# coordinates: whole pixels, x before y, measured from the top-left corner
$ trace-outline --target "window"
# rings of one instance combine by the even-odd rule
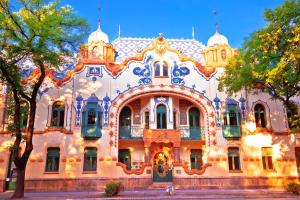
[[[21,101],[20,114],[21,112],[20,121],[20,127],[22,128],[26,128],[27,126],[28,118],[29,106],[27,102],[25,101]]]
[[[255,115],[256,127],[259,127],[266,128],[266,118],[265,109],[263,105],[261,104],[256,104],[254,108]]]
[[[223,49],[221,51],[221,58],[224,60],[226,60],[226,51],[227,50]]]
[[[166,62],[164,62],[163,67],[163,76],[168,76],[168,66]]]
[[[83,171],[96,171],[97,167],[97,149],[95,148],[85,148],[84,153],[84,162]]]
[[[190,159],[191,165],[191,169],[195,169],[199,170],[201,169],[203,164],[202,157],[202,150],[200,149],[191,149]]]
[[[155,76],[160,76],[160,65],[157,61],[154,65],[155,72]]]
[[[60,153],[60,149],[58,148],[48,148],[47,151],[46,168],[45,172],[58,172],[59,170],[59,165]]]
[[[229,170],[232,171],[236,170],[240,170],[240,163],[239,148],[235,147],[229,147],[228,150],[228,158]]]
[[[167,123],[166,125],[167,120],[166,111],[166,106],[162,104],[161,104],[157,106],[157,129],[166,129],[167,127]]]
[[[223,118],[224,122],[223,120],[223,125],[228,126],[239,126],[239,117],[238,108],[236,104],[230,104],[228,105],[227,106],[227,110],[224,114]]]
[[[272,153],[273,155],[272,148],[273,147],[262,147],[262,155],[263,169],[266,170],[273,170]]]
[[[145,129],[149,129],[149,112],[145,112]]]
[[[123,138],[130,138],[131,136],[131,111],[129,107],[127,106],[126,106],[121,110],[119,118],[119,125],[120,137]]]
[[[190,134],[190,138],[193,139],[200,139],[200,132],[201,134],[200,127],[200,112],[198,108],[194,107],[189,110],[189,120]]]
[[[60,101],[58,101],[54,103],[52,107],[52,111],[51,126],[54,127],[63,127],[64,125],[64,117],[65,107],[64,102]]]
[[[102,125],[102,106],[101,108],[98,104],[98,98],[94,96],[90,96],[92,97],[89,97],[85,106],[82,111],[82,135],[83,137],[92,139],[93,138],[97,138],[101,137]]]
[[[177,123],[176,118],[176,112],[173,112],[173,128],[175,131],[177,127],[176,126],[176,121]]]
[[[131,157],[130,150],[128,149],[119,149],[119,153],[118,162],[120,162],[126,165],[126,169],[130,170],[131,168]]]

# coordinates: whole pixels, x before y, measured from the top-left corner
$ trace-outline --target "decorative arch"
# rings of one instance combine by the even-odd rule
[[[261,104],[263,106],[264,106],[266,114],[265,115],[267,125],[266,127],[267,129],[271,129],[272,127],[270,115],[270,109],[267,103],[267,102],[260,100],[256,100],[258,101],[253,102],[251,108],[251,109],[253,116],[255,115],[255,111],[254,109],[256,105]]]
[[[160,85],[138,86],[122,93],[112,101],[110,112],[110,118],[109,122],[110,132],[109,131],[110,139],[110,145],[117,147],[118,143],[118,131],[119,124],[118,120],[121,109],[127,104],[137,98],[142,98],[140,97],[147,96],[152,95],[152,96],[164,94],[165,95],[175,95],[182,98],[187,99],[196,105],[196,106],[204,116],[204,133],[206,137],[206,143],[209,147],[212,144],[216,144],[215,134],[216,130],[215,111],[211,101],[201,93],[193,89],[187,88],[183,86],[171,85],[166,85],[162,84]]]

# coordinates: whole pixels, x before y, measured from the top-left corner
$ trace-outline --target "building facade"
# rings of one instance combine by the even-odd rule
[[[257,88],[250,92],[243,91],[231,97],[218,90],[218,79],[224,72],[224,68],[230,58],[239,52],[230,46],[227,39],[217,31],[205,45],[194,39],[167,39],[161,34],[156,38],[127,38],[119,37],[110,43],[108,37],[101,29],[100,24],[98,29],[89,36],[88,43],[81,46],[79,55],[70,60],[68,65],[59,67],[59,71],[48,70],[46,79],[39,93],[33,142],[34,148],[27,165],[26,178],[26,191],[52,191],[101,190],[107,181],[114,180],[122,181],[125,188],[129,189],[150,188],[157,182],[169,182],[180,188],[240,188],[283,187],[287,182],[299,179],[300,167],[300,136],[289,129],[286,109],[280,101],[272,100],[271,96]],[[3,88],[0,106],[0,186],[2,191],[13,187],[15,172],[9,150],[14,140],[7,129],[7,96]],[[33,80],[38,74],[37,69],[26,61],[22,65],[22,81],[26,83]],[[26,128],[27,118],[24,114],[22,124]],[[300,99],[294,99],[295,105],[299,105]],[[29,106],[23,101],[24,110]]]

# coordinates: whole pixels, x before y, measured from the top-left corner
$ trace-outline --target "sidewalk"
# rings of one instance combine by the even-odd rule
[[[85,200],[110,199],[172,199],[207,199],[214,200],[212,199],[225,200],[231,199],[240,200],[250,199],[261,200],[293,200],[300,199],[300,196],[296,196],[292,194],[286,192],[282,190],[267,190],[269,189],[251,190],[247,189],[243,190],[217,190],[176,190],[173,196],[168,196],[164,190],[148,190],[126,191],[121,191],[118,196],[111,198],[105,198],[103,192],[30,192],[26,193],[24,199],[41,200],[62,200],[81,199]],[[9,199],[13,192],[6,192],[4,193],[0,193],[0,199]]]

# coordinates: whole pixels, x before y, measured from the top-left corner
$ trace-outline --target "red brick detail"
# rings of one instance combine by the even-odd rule
[[[192,105],[192,103],[186,100],[180,99],[179,102],[180,118],[180,124],[183,125],[187,125],[187,111],[188,107]]]
[[[129,104],[133,110],[132,109],[133,115],[133,123],[136,124],[141,124],[141,118],[140,114],[141,108],[141,101],[142,100],[139,99],[135,100]]]
[[[212,166],[212,164],[208,163],[204,164],[201,169],[202,170],[192,169],[190,170],[188,166],[189,165],[178,163],[174,163],[173,165],[177,167],[182,167],[184,170],[186,174],[191,175],[203,175],[205,172],[207,168]]]
[[[125,164],[118,162],[117,161],[116,166],[120,166],[126,174],[131,175],[129,174],[139,175],[143,174],[144,171],[147,166],[151,166],[151,164],[142,163],[141,168],[139,170],[133,169],[129,170],[127,169]]]

